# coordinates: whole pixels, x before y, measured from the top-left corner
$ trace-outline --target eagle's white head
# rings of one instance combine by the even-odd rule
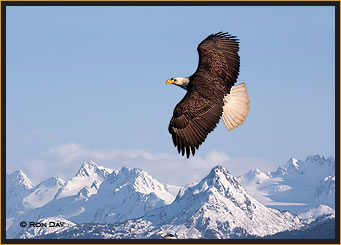
[[[175,78],[171,78],[166,81],[166,84],[174,84],[181,87],[182,88],[186,90],[187,90],[187,86],[189,82],[189,78],[188,77],[184,78],[178,77],[173,77]]]

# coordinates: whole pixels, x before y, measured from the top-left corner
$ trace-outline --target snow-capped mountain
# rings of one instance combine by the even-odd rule
[[[314,198],[318,200],[319,203],[327,203],[331,206],[335,205],[335,176],[329,176],[320,181],[315,190],[314,197]]]
[[[299,213],[298,216],[305,225],[298,230],[286,231],[278,233],[274,235],[265,237],[265,239],[336,239],[335,231],[337,227],[335,221],[335,210],[325,205],[318,205],[317,207],[309,209]]]
[[[248,194],[245,190],[227,170],[220,166],[216,166],[199,184],[180,191],[175,201],[170,205],[157,212],[157,214],[150,214],[156,217],[158,213],[160,219],[165,221],[166,226],[173,225],[178,226],[175,232],[179,237],[190,238],[187,233],[193,233],[189,230],[197,230],[196,234],[203,238],[228,238],[236,236],[244,232],[249,235],[253,235],[262,236],[275,233],[284,230],[289,230],[299,226],[299,220],[294,216],[288,213],[284,214],[276,210],[267,208]],[[183,224],[191,224],[191,228],[183,230]]]
[[[27,176],[26,174],[21,171],[16,171],[10,174],[6,174],[6,218],[12,218],[17,216],[25,211],[25,207],[22,202],[23,198],[30,194],[33,190],[34,186]]]
[[[24,189],[26,190],[34,188],[34,185],[23,171],[19,170],[20,171],[16,171],[11,174],[6,174],[6,191],[9,191],[8,194],[16,188]]]
[[[9,227],[14,219],[15,218],[23,214],[27,211],[33,209],[43,206],[51,201],[51,200],[74,195],[84,188],[89,188],[89,195],[96,193],[100,184],[112,171],[101,166],[97,166],[94,162],[86,163],[85,161],[77,173],[70,181],[66,182],[60,178],[52,177],[43,181],[36,186],[34,186],[27,176],[21,171],[16,171],[8,176],[6,173],[6,202],[7,206],[6,211],[7,227]]]
[[[331,219],[323,219],[321,222],[318,218],[317,220],[302,228],[298,230],[286,231],[282,232],[269,236],[264,237],[264,239],[287,239],[285,240],[294,239],[308,239],[322,242],[323,240],[321,239],[327,239],[334,243],[337,243],[337,232],[335,220],[334,218],[329,218]]]
[[[151,221],[161,224],[164,230],[168,230],[168,233],[177,234],[177,238],[224,238],[237,237],[240,235],[253,235],[262,236],[296,228],[300,225],[299,219],[288,213],[284,214],[276,210],[267,208],[248,194],[245,190],[227,170],[221,166],[217,166],[199,183],[195,186],[182,189],[175,200],[172,204],[161,209],[153,211],[149,215]]]
[[[99,176],[97,169],[103,170],[109,173],[109,171],[92,163],[83,165],[74,178],[65,185],[63,185],[58,193],[65,193],[65,186],[68,185],[68,194],[63,197],[59,196],[55,198],[42,207],[31,210],[16,218],[7,233],[7,238],[14,238],[19,236],[21,238],[29,238],[28,233],[22,233],[22,229],[19,224],[22,221],[36,222],[40,219],[49,217],[50,218],[56,217],[63,218],[75,223],[108,223],[123,222],[129,219],[137,218],[144,215],[149,211],[172,202],[174,196],[168,192],[165,186],[140,169],[131,169],[123,168],[119,171],[111,171],[112,173],[106,176],[106,179],[100,184],[101,178],[105,175]],[[80,189],[80,182],[86,185]],[[73,190],[79,189],[78,194]],[[86,170],[92,169],[92,171],[81,171]],[[75,182],[75,186],[71,185]],[[71,195],[71,192],[76,194]]]
[[[140,217],[144,215],[151,210],[165,205],[170,203],[174,200],[174,196],[170,193],[168,191],[165,186],[140,169],[129,169],[124,167],[119,171],[114,171],[101,185],[98,191],[97,195],[92,196],[88,201],[83,213],[73,218],[72,220],[78,223],[84,223],[88,222],[99,223],[110,223],[123,222],[129,219]]]
[[[66,182],[58,178],[50,178],[34,186],[21,170],[6,176],[6,196],[7,212],[6,226],[10,227],[5,234],[7,238],[155,238],[241,238],[267,237],[276,234],[293,234],[309,226],[335,217],[335,212],[331,207],[335,207],[335,159],[314,156],[302,161],[293,158],[273,172],[265,172],[255,169],[236,179],[223,167],[217,166],[201,181],[196,185],[184,188],[160,183],[143,170],[122,167],[118,172],[99,166],[95,162],[84,163],[72,179]],[[67,224],[67,227],[20,227],[20,221],[33,222],[61,222]],[[285,210],[295,211],[297,216]],[[88,235],[89,228],[94,232]],[[271,207],[280,208],[282,212]]]
[[[16,171],[10,174],[6,174],[6,231],[12,223],[15,218],[16,217],[22,214],[26,211],[26,207],[23,202],[24,198],[32,193],[34,186],[25,173],[21,171]]]
[[[43,206],[53,199],[55,195],[60,188],[66,184],[67,183],[63,180],[55,177],[52,177],[40,183],[34,188],[30,194],[25,197],[24,197],[22,202],[26,209],[27,210],[28,210]]]
[[[237,178],[237,179],[245,188],[250,194],[265,205],[283,210],[288,210],[296,213],[321,204],[335,208],[335,161],[333,157],[326,158],[318,155],[308,157],[303,161],[292,158],[285,164],[281,166],[274,172],[263,172],[257,169],[250,171],[246,174]]]
[[[95,231],[90,238],[161,238],[165,236],[183,239],[202,238],[236,238],[252,236],[263,236],[273,234],[282,231],[296,229],[302,226],[300,219],[288,212],[283,213],[277,210],[266,207],[249,195],[245,190],[227,170],[221,166],[217,166],[199,183],[194,186],[181,189],[175,200],[169,205],[153,210],[146,215],[138,219],[131,220],[113,225],[93,225],[91,229]],[[80,225],[54,236],[58,238],[88,238],[83,229],[89,229],[89,225]],[[94,233],[99,236],[93,237]]]
[[[65,185],[65,181],[59,178],[52,177],[40,183],[36,186],[34,186],[27,176],[21,171],[16,171],[10,175],[6,175],[6,230],[10,227],[16,217],[23,215],[27,211],[43,206],[52,200],[59,189],[64,185]]]
[[[317,207],[306,210],[298,214],[298,216],[301,220],[307,224],[309,224],[318,219],[330,219],[335,218],[335,210],[326,205],[318,205]]]
[[[90,195],[96,193],[97,189],[100,184],[113,170],[105,168],[101,166],[97,166],[97,164],[92,161],[88,163],[85,161],[75,176],[62,187],[58,191],[55,197],[57,199],[69,196],[75,195],[84,188],[88,187]]]

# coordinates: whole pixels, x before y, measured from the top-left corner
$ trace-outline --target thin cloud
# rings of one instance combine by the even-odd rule
[[[35,184],[52,176],[60,177],[66,180],[70,179],[77,171],[84,161],[93,161],[102,166],[116,170],[120,169],[123,166],[131,168],[139,168],[146,171],[161,182],[181,186],[195,183],[201,180],[215,165],[221,165],[227,168],[233,175],[237,176],[242,174],[253,168],[257,168],[269,170],[273,165],[265,160],[254,158],[234,159],[224,152],[215,151],[211,151],[204,155],[198,154],[194,157],[187,159],[177,154],[157,153],[150,152],[140,149],[118,150],[107,150],[91,149],[75,143],[68,143],[54,147],[34,158],[25,158],[26,165],[23,169]]]

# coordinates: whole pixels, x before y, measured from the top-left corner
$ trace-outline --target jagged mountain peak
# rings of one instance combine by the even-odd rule
[[[242,209],[250,213],[255,205],[254,205],[252,200],[256,201],[249,196],[241,185],[237,181],[234,176],[229,173],[227,169],[221,166],[215,166],[205,178],[196,185],[186,188],[181,188],[174,202],[174,206],[178,202],[181,206],[185,205],[194,212],[198,212],[198,210],[194,210],[196,206],[204,206],[206,210],[215,210],[216,207],[223,206],[227,209],[234,210],[238,209],[238,213]],[[189,203],[188,200],[192,200]]]
[[[298,169],[301,162],[301,161],[298,160],[298,159],[291,157],[293,158],[290,158],[287,162],[285,166],[288,168],[293,168]]]
[[[172,196],[167,189],[166,185],[160,183],[146,172],[140,169],[123,167],[118,171],[109,171],[91,161],[83,163],[80,169],[85,170],[84,175],[77,175],[60,188],[59,197],[67,197],[60,200],[53,200],[44,206],[29,213],[27,217],[33,220],[49,216],[64,217],[76,223],[103,223],[111,224],[115,223],[114,238],[144,238],[162,231],[173,234],[178,238],[235,238],[245,235],[253,235],[262,236],[281,231],[295,229],[302,225],[297,217],[287,212],[281,212],[264,206],[259,200],[240,184],[239,179],[231,175],[227,169],[219,165],[215,167],[197,184],[180,190],[174,202]],[[306,163],[293,158],[287,164],[282,166],[285,171],[290,167],[297,168],[306,174],[302,175],[292,172],[285,172],[289,175],[272,176],[256,168],[248,172],[254,176],[251,181],[253,189],[259,180],[272,186],[278,183],[288,192],[292,188],[285,189],[286,178],[293,180],[301,187],[303,183],[308,183],[305,176],[312,176],[312,173],[316,173],[312,178],[318,179],[320,175],[323,176],[321,184],[328,187],[330,183],[334,183],[335,190],[335,176],[329,175],[330,168],[326,165],[316,164],[311,166]],[[38,199],[49,193],[51,188],[46,188],[44,194],[40,191],[47,186],[43,185],[41,189],[33,188],[35,198],[25,198],[26,203],[36,203],[40,205],[46,201]],[[29,219],[19,217],[12,229],[22,230],[19,225],[20,221]],[[63,183],[57,178],[49,178],[46,183]],[[107,172],[106,178],[102,178],[102,172]],[[326,176],[322,170],[329,168]],[[166,202],[167,198],[171,202]]]
[[[287,173],[295,174],[299,174],[301,175],[311,171],[312,168],[316,168],[316,167],[320,168],[324,168],[324,170],[329,170],[327,169],[334,171],[335,169],[335,161],[333,157],[332,156],[327,158],[323,156],[319,155],[312,155],[314,156],[309,156],[303,161],[299,160],[295,158],[291,158],[283,165],[279,166],[279,167],[275,173],[275,174],[280,175],[289,174]]]
[[[300,226],[299,219],[292,215],[286,215],[276,210],[267,208],[249,195],[230,173],[223,166],[215,166],[210,173],[197,184],[186,188],[181,188],[174,202],[169,205],[154,210],[137,220],[129,221],[121,226],[118,230],[126,231],[130,231],[136,226],[141,227],[146,226],[151,228],[146,235],[155,234],[164,231],[174,235],[178,238],[234,238],[245,235],[257,235],[262,236],[284,230],[289,230],[294,228]],[[126,235],[129,237],[130,233]]]
[[[94,161],[90,161],[88,162],[83,162],[83,163],[78,171],[75,176],[76,177],[89,177],[94,173],[96,173],[104,178],[109,175],[112,171],[111,169],[106,168],[102,166],[97,165]]]
[[[131,188],[138,192],[146,194],[155,193],[156,195],[167,203],[169,203],[175,198],[169,192],[165,186],[161,183],[155,179],[146,172],[138,168],[133,168],[131,169],[126,167],[122,167],[119,171],[114,171],[108,176],[107,181],[104,181],[110,183],[110,187],[105,187],[106,188],[112,188],[116,190],[122,189],[124,187]],[[109,184],[105,183],[103,188]]]
[[[146,172],[136,168],[132,169],[124,167],[118,171],[114,171],[98,186],[97,184],[98,191],[96,188],[96,182],[92,183],[91,188],[81,189],[75,198],[78,200],[83,199],[87,201],[84,212],[72,218],[76,223],[89,222],[89,218],[92,222],[99,223],[108,223],[123,222],[128,219],[132,219],[140,217],[144,215],[149,211],[160,207],[170,203],[174,200],[174,196],[167,190],[165,186],[152,177]]]
[[[256,178],[265,179],[263,178],[268,178],[272,177],[271,173],[269,172],[263,172],[257,168],[256,168],[254,169],[253,169],[248,172],[244,175],[246,178],[250,180]],[[242,177],[240,176],[236,179],[240,179]]]
[[[308,224],[314,221],[318,218],[326,218],[330,217],[335,218],[335,210],[326,205],[319,205],[317,206],[309,209],[299,213],[298,216],[298,217],[306,223],[308,223]]]
[[[334,170],[335,170],[335,160],[333,156],[330,156],[327,158],[323,156],[319,155],[315,155],[313,156],[308,156],[305,161],[306,164],[309,165],[314,165],[327,166]]]
[[[125,182],[134,183],[135,179],[140,175],[142,174],[142,176],[144,172],[141,169],[140,171],[137,169],[136,168],[132,169],[126,167],[122,167],[119,171],[114,171],[107,177],[108,181],[112,184],[119,182]]]
[[[293,157],[283,164],[278,167],[277,171],[269,173],[265,173],[267,176],[260,174],[253,176],[251,171],[237,179],[246,189],[251,195],[264,204],[283,210],[287,209],[293,212],[297,212],[302,211],[303,208],[316,206],[318,204],[324,204],[334,208],[335,190],[335,181],[333,181],[335,174],[335,161],[333,157],[329,157],[327,158],[320,155],[316,155],[312,156],[309,156],[303,161]]]
[[[44,186],[49,187],[58,186],[62,186],[66,184],[66,181],[60,178],[56,177],[51,177],[39,183],[38,186]]]
[[[99,186],[101,182],[107,178],[113,171],[113,170],[97,165],[95,162],[91,161],[89,162],[84,162],[75,176],[59,189],[54,198],[57,199],[68,196],[73,195],[77,195],[80,190],[84,187],[91,187],[96,180],[96,186]],[[97,192],[96,188],[90,189],[95,191],[91,192],[92,194]]]
[[[292,157],[283,165],[279,166],[276,172],[276,174],[281,175],[285,174],[289,172],[290,173],[298,173],[301,167],[303,162],[297,159]]]
[[[19,170],[14,172],[10,174],[6,174],[6,216],[7,219],[11,218],[16,217],[24,213],[26,209],[25,205],[23,203],[23,199],[27,196],[31,194],[36,188],[23,171]]]
[[[325,157],[318,154],[315,155],[311,156],[308,156],[306,159],[306,161],[319,162],[322,160],[322,161],[326,161],[328,159],[326,158]]]
[[[211,169],[210,173],[197,184],[186,188],[180,188],[179,192],[175,200],[176,202],[182,199],[186,195],[196,195],[200,193],[200,195],[206,195],[208,199],[212,193],[221,193],[224,195],[232,189],[236,189],[239,190],[243,188],[237,181],[229,172],[227,169],[220,165],[218,165]]]
[[[142,175],[150,177],[147,172],[144,171],[138,168],[132,168],[122,167],[118,172],[119,175],[123,177],[124,176],[127,180],[136,178]]]
[[[240,189],[242,188],[234,177],[230,174],[228,170],[222,166],[218,165],[219,166],[214,167],[210,172],[200,183],[195,186],[188,188],[192,189],[200,187],[202,191],[206,190],[209,188],[215,188],[220,191],[223,192],[228,191],[228,189],[233,188]]]
[[[55,177],[51,177],[41,182],[33,189],[32,188],[32,193],[23,198],[23,203],[27,211],[35,208],[40,207],[46,204],[53,199],[58,190],[63,187],[66,183],[65,181],[59,178]]]
[[[207,177],[210,178],[215,178],[219,177],[217,178],[224,176],[225,178],[231,176],[232,176],[227,169],[220,165],[216,165],[218,166],[213,167]]]
[[[109,182],[113,184],[119,185],[122,183],[128,183],[126,182],[133,184],[137,182],[139,178],[142,179],[148,179],[153,180],[153,178],[146,172],[142,170],[137,168],[133,168],[131,169],[126,167],[122,167],[119,171],[114,171],[108,178]]]
[[[7,181],[9,181],[13,183],[14,184],[22,186],[26,189],[31,189],[35,187],[35,186],[30,180],[27,176],[22,170],[17,170],[19,171],[14,171],[14,172],[8,175],[7,176]]]
[[[227,169],[220,165],[216,165],[218,166],[213,167],[210,172],[203,180],[209,181],[207,180],[209,180],[217,182],[218,181],[230,180],[233,181],[234,177],[231,175]]]
[[[92,162],[91,163],[83,162],[83,163],[78,171],[75,176],[78,177],[76,176],[83,177],[84,176],[88,177],[90,176],[90,172],[92,171],[96,171],[97,167],[97,165]]]

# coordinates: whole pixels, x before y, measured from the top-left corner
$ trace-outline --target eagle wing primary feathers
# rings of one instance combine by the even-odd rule
[[[172,136],[173,142],[177,148],[179,153],[183,155],[186,153],[188,159],[191,151],[194,157],[195,152],[195,148],[198,149],[199,145],[203,143],[208,135],[216,126],[222,114],[223,109],[222,106],[203,97],[198,92],[194,91],[190,93],[187,93],[183,99],[178,103],[174,110],[172,118],[169,125],[169,131]]]
[[[195,74],[203,74],[207,77],[208,76],[215,78],[223,85],[227,85],[229,89],[233,86],[237,79],[239,74],[240,62],[240,58],[237,52],[239,51],[239,45],[238,40],[235,36],[231,36],[230,34],[226,33],[218,32],[220,33],[213,34],[209,36],[203,41],[199,45],[197,49],[199,54],[199,62],[198,67]]]
[[[172,118],[169,125],[169,131],[172,136],[173,142],[177,148],[179,153],[184,154],[189,158],[191,151],[194,157],[195,150],[205,141],[207,136],[217,125],[224,110],[225,116],[224,123],[228,123],[228,129],[238,126],[245,120],[247,114],[240,118],[237,109],[228,107],[224,108],[224,98],[229,94],[239,75],[240,59],[238,54],[239,48],[238,39],[226,33],[219,32],[219,33],[210,35],[198,45],[199,61],[197,70],[189,79],[186,96],[177,104],[174,110]],[[236,97],[232,95],[226,98],[232,103],[232,99]],[[246,106],[237,108],[248,109],[248,100]]]

